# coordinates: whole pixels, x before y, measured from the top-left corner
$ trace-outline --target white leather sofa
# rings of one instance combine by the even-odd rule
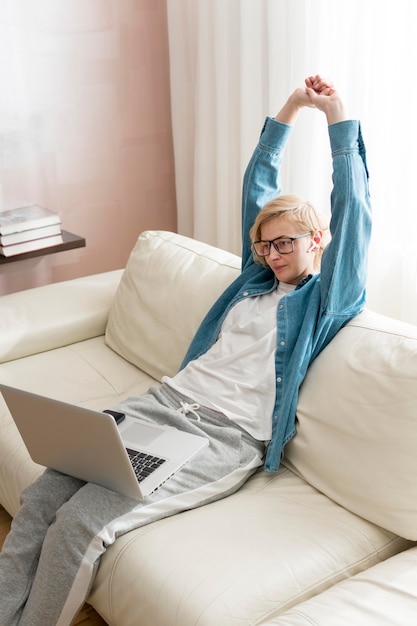
[[[111,626],[245,626],[253,625],[298,626],[411,626],[417,619],[417,352],[417,328],[365,311],[345,327],[313,364],[301,389],[297,435],[286,449],[284,464],[275,475],[259,471],[238,493],[219,502],[153,524],[120,537],[103,557],[89,601]],[[147,231],[140,236],[124,272],[119,270],[0,297],[0,381],[95,409],[108,408],[127,395],[138,394],[167,373],[174,374],[197,327],[210,304],[239,271],[239,259],[234,255],[173,233]],[[0,503],[13,515],[17,510],[21,490],[43,470],[31,461],[4,403],[0,397]]]

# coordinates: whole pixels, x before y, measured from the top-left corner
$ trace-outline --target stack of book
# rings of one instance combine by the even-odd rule
[[[41,206],[37,205],[32,205],[1,212],[0,213],[0,254],[7,257],[42,249],[57,245],[63,242],[63,238],[61,228],[61,219],[57,213]]]

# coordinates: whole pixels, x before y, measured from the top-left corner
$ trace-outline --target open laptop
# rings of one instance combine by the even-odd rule
[[[89,482],[93,482],[133,498],[140,500],[154,491],[188,461],[208,444],[208,439],[169,427],[164,428],[127,416],[118,426],[113,415],[76,406],[15,388],[0,384],[2,394],[30,455],[35,462]],[[139,455],[151,457],[144,461],[148,468],[137,478],[130,456]]]

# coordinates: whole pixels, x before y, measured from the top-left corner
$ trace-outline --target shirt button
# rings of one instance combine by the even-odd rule
[[[243,296],[248,296],[248,291],[244,291],[246,292],[243,292]]]
[[[278,383],[281,383],[282,382],[282,378],[281,377],[277,377],[277,379],[276,379]]]
[[[285,341],[281,341],[280,344],[281,346],[285,346]]]
[[[279,309],[283,309],[284,307],[283,303],[282,305],[281,303],[279,306]]]

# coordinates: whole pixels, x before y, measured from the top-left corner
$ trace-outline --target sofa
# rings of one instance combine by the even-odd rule
[[[366,310],[345,326],[311,366],[301,389],[297,413],[297,434],[285,449],[284,460],[276,474],[258,470],[238,492],[218,502],[165,519],[119,537],[103,557],[88,601],[111,626],[235,626],[264,625],[287,626],[410,626],[417,621],[417,328]],[[163,231],[142,232],[124,269],[26,290],[0,298],[0,382],[98,410],[111,407],[126,396],[138,394],[177,370],[195,330],[211,303],[239,273],[240,259],[233,254],[177,234]],[[18,510],[20,492],[44,470],[30,458],[4,402],[0,396],[0,503],[12,516]]]

